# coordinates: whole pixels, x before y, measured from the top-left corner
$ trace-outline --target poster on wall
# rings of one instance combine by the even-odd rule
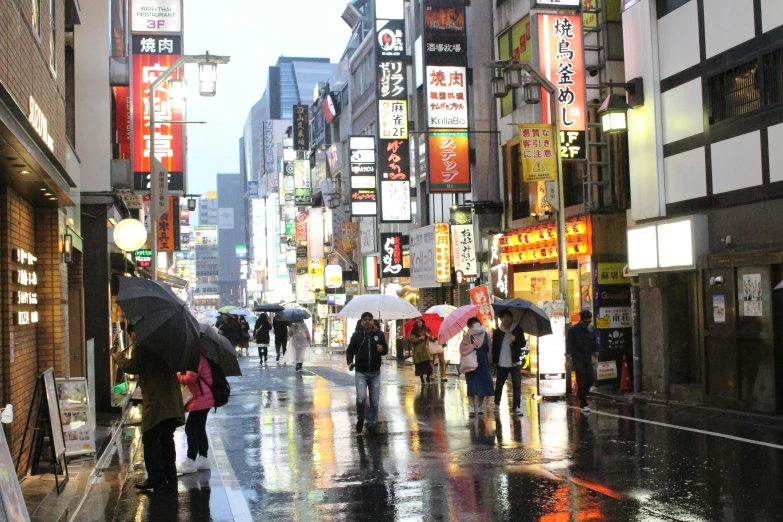
[[[725,295],[712,295],[713,307],[713,318],[715,323],[725,323],[726,321],[725,299]]]
[[[762,297],[761,274],[743,274],[743,304],[745,316],[761,317],[763,314]]]

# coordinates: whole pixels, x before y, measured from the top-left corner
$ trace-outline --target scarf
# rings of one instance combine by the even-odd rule
[[[468,335],[472,337],[473,341],[472,345],[475,347],[479,347],[482,345],[486,331],[485,327],[479,323],[479,324],[468,329]]]
[[[498,329],[499,329],[505,333],[509,333],[513,331],[518,325],[518,323],[512,323],[509,329],[506,329],[501,323],[498,327]]]

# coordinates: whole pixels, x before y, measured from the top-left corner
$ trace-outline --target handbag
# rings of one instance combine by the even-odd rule
[[[186,405],[193,397],[193,395],[189,388],[187,384],[182,384],[181,386],[181,390],[183,405]]]
[[[468,373],[474,371],[478,368],[478,361],[476,352],[475,350],[470,353],[466,355],[462,355],[460,361],[460,373],[463,374]]]
[[[441,345],[434,341],[429,341],[428,344],[428,351],[430,355],[437,355],[445,352]]]

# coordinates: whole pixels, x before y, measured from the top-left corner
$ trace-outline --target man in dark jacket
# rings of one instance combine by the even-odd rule
[[[506,309],[499,312],[500,326],[493,332],[492,347],[492,362],[497,371],[495,391],[495,414],[499,413],[499,407],[505,383],[509,375],[511,376],[513,391],[513,413],[518,416],[522,416],[521,399],[521,379],[522,349],[526,344],[523,328],[518,324],[512,324],[513,316],[511,311]]]
[[[578,390],[577,391],[580,407],[585,411],[589,410],[586,398],[590,388],[594,382],[594,368],[597,364],[598,360],[596,337],[594,330],[591,326],[592,314],[589,310],[581,310],[580,315],[580,321],[568,330],[566,348],[566,367],[570,374],[572,368],[576,373]]]
[[[279,361],[281,356],[284,356],[287,350],[288,331],[289,325],[287,322],[278,320],[276,317],[272,323],[273,330],[275,338],[275,346],[277,355],[276,360]]]
[[[355,331],[352,336],[346,352],[346,357],[349,370],[355,370],[356,404],[358,420],[356,426],[357,434],[362,432],[365,420],[365,405],[367,392],[369,388],[369,400],[370,406],[367,415],[367,427],[374,427],[377,422],[380,387],[380,370],[382,357],[388,354],[388,345],[384,335],[373,323],[373,315],[369,312],[364,312],[361,317],[362,328]]]

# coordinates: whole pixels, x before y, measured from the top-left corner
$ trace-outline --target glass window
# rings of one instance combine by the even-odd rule
[[[758,64],[757,59],[746,63],[713,76],[708,79],[708,84],[710,100],[710,123],[715,124],[733,117],[743,115],[761,109],[761,98],[758,80]]]
[[[31,23],[34,31],[36,35],[40,38],[41,34],[41,0],[32,0],[32,16]]]
[[[49,14],[50,28],[49,51],[50,55],[49,60],[50,67],[52,71],[56,71],[56,18],[55,14],[56,14],[55,8],[56,4],[56,0],[49,0]]]

